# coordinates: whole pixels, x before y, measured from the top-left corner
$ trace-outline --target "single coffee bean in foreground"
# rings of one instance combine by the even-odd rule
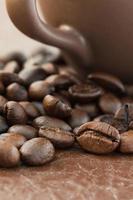
[[[37,131],[34,127],[27,125],[22,125],[18,124],[18,125],[11,126],[8,130],[8,133],[16,133],[21,135],[25,137],[27,140],[30,139],[37,137]]]
[[[7,120],[10,125],[19,124],[26,124],[27,122],[27,115],[22,106],[18,103],[14,101],[10,101],[6,103],[4,107],[4,114]]]
[[[55,150],[53,144],[48,140],[44,138],[34,138],[24,143],[20,150],[21,156],[22,159],[25,164],[33,166],[43,165],[48,162],[49,162],[54,159],[55,154]]]
[[[71,114],[72,108],[67,104],[66,104],[58,98],[51,95],[47,95],[43,100],[43,102],[44,108],[47,114],[53,117],[57,117],[62,119],[63,118],[69,117]]]
[[[0,139],[0,167],[8,167],[6,168],[14,167],[18,166],[20,163],[20,154],[17,148],[13,145],[7,142],[1,141]]]
[[[1,140],[11,144],[17,147],[18,148],[19,148],[26,142],[26,138],[22,135],[15,133],[3,133],[5,134],[1,134],[0,137],[0,142]]]
[[[106,123],[102,122],[88,122],[83,125],[78,129],[76,138],[81,147],[86,151],[98,154],[105,154],[113,152],[118,146],[120,142],[120,136],[118,130],[112,126]]]
[[[133,130],[130,130],[126,132],[122,134],[121,133],[121,138],[120,147],[119,148],[120,152],[125,153],[133,153]]]
[[[39,131],[39,135],[40,137],[44,137],[48,139],[52,142],[55,147],[60,148],[67,148],[72,146],[74,142],[74,138],[72,133],[67,131],[65,131],[59,128],[51,128],[41,127]]]

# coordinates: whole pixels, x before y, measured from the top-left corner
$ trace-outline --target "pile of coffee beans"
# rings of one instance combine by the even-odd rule
[[[0,58],[0,167],[14,167],[24,164],[32,166],[37,166],[42,165],[53,160],[57,149],[77,148],[90,153],[99,154],[106,154],[114,152],[125,153],[133,153],[133,85],[128,85],[124,84],[116,77],[112,75],[100,72],[86,73],[86,77],[82,77],[82,74],[75,68],[67,64],[61,55],[56,55],[51,51],[47,51],[47,49],[40,49],[27,58],[21,53],[14,53]]]

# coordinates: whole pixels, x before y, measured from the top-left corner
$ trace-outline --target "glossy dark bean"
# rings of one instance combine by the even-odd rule
[[[7,102],[7,100],[4,96],[0,95],[0,113],[2,113],[4,108],[4,106]]]
[[[18,103],[22,106],[26,113],[29,118],[33,119],[39,116],[40,116],[40,114],[38,110],[36,108],[32,102],[27,101],[23,101]]]
[[[27,122],[27,115],[22,106],[18,103],[14,101],[11,101],[7,102],[4,106],[4,114],[7,120],[10,125],[19,124],[26,124]]]
[[[118,130],[112,126],[109,125],[109,124],[102,122],[96,122],[92,121],[94,122],[89,122],[83,125],[78,129],[77,133],[77,137],[76,137],[78,142],[83,149],[87,151],[99,154],[104,154],[112,152],[118,147],[120,140],[120,136]]]
[[[48,115],[53,117],[62,118],[60,119],[65,118],[71,115],[71,111],[72,111],[71,107],[67,104],[66,104],[58,98],[51,95],[48,95],[44,97],[43,104],[45,110]]]
[[[0,137],[0,142],[1,140],[11,144],[17,147],[18,148],[19,148],[26,142],[26,138],[22,135],[15,133],[3,133],[5,134],[1,134]]]
[[[67,89],[69,89],[67,88],[75,83],[74,81],[70,76],[66,75],[52,75],[48,77],[44,80],[47,82],[51,85],[55,87],[56,90]]]
[[[4,117],[0,116],[0,134],[6,132],[8,129],[8,125],[6,119]]]
[[[29,95],[31,99],[36,100],[41,100],[48,94],[52,94],[50,93],[54,92],[54,87],[50,85],[50,84],[45,81],[37,81],[33,83],[32,83],[29,88]]]
[[[98,86],[91,82],[87,84],[83,84],[75,85],[69,88],[69,93],[71,97],[72,97],[74,101],[78,102],[87,103],[89,101],[95,100],[95,99],[99,98],[102,94],[103,93],[102,89]]]
[[[23,136],[27,139],[31,139],[37,137],[37,131],[34,127],[27,125],[13,125],[15,126],[11,126],[8,130],[9,133],[15,133],[19,134]]]
[[[4,68],[4,72],[14,73],[18,73],[21,69],[21,68],[17,61],[13,60],[15,61],[10,61],[6,64]]]
[[[9,143],[2,141],[0,141],[0,167],[4,167],[9,168],[18,166],[20,163],[20,154],[17,148],[13,145]]]
[[[103,113],[111,114],[115,114],[115,113],[122,105],[121,101],[117,97],[110,93],[106,93],[100,98],[99,103],[99,105]]]
[[[20,71],[19,76],[24,82],[26,85],[30,85],[32,83],[36,81],[45,79],[46,75],[43,69],[39,68],[37,68],[25,69],[27,68],[23,69],[24,70]]]
[[[73,128],[75,128],[80,126],[85,123],[90,121],[90,116],[89,118],[88,113],[82,110],[78,109],[73,109],[71,113],[71,115],[68,119],[68,121],[67,121],[69,125]]]
[[[14,73],[4,72],[0,72],[0,79],[3,83],[3,84],[7,86],[8,85],[15,82],[21,84],[23,84],[24,83],[22,79],[16,74]]]
[[[60,148],[67,148],[72,146],[74,142],[74,138],[72,133],[67,131],[65,131],[59,128],[51,128],[41,127],[39,131],[39,135],[40,137],[44,137],[48,139],[53,143],[55,147]]]
[[[28,93],[24,87],[25,86],[21,86],[21,85],[17,83],[13,83],[9,85],[6,90],[7,97],[9,100],[18,101],[26,101],[28,98]]]
[[[121,138],[120,147],[119,148],[120,152],[125,153],[133,153],[133,130],[130,130],[126,132],[122,134],[121,133]]]
[[[22,161],[28,165],[36,166],[40,165],[44,165],[44,164],[49,162],[54,159],[55,154],[55,150],[53,144],[48,140],[44,138],[34,138],[24,143],[20,150],[21,156]]]
[[[111,90],[113,92],[119,93],[119,94],[123,93],[121,94],[125,93],[125,88],[122,82],[116,77],[112,75],[105,73],[93,73],[88,76],[89,80],[91,80],[95,82],[104,88],[107,89]]]
[[[47,116],[41,116],[37,118],[33,121],[33,125],[37,128],[39,128],[43,126],[43,127],[50,128],[59,128],[66,131],[71,131],[72,129],[66,122],[60,119],[55,118]]]

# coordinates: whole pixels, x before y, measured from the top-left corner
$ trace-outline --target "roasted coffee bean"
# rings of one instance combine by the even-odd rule
[[[18,73],[21,69],[21,68],[17,61],[11,61],[7,63],[4,68],[4,72],[14,73]]]
[[[35,67],[37,68],[26,69],[26,68],[21,71],[20,70],[19,77],[24,81],[25,85],[29,85],[34,82],[36,81],[45,79],[46,75],[43,69],[39,68]]]
[[[71,107],[67,104],[66,104],[63,102],[58,98],[51,95],[48,95],[44,97],[43,104],[45,110],[47,114],[53,117],[62,118],[60,119],[65,118],[71,115],[71,111],[72,111]]]
[[[56,97],[66,104],[70,107],[71,107],[71,103],[69,99],[68,92],[66,91],[62,91],[59,93],[56,92],[56,94],[54,91],[53,96]]]
[[[126,104],[124,105],[116,111],[115,116],[116,119],[120,119],[124,120],[128,123],[131,123],[129,122],[133,120],[133,104]]]
[[[102,122],[96,122],[92,121],[94,122],[89,122],[83,125],[79,128],[77,133],[77,137],[76,137],[78,142],[83,149],[90,152],[100,154],[104,154],[113,152],[118,146],[120,141],[120,136],[118,130],[112,126],[109,125],[109,124]]]
[[[17,83],[13,83],[9,85],[6,90],[7,97],[9,100],[18,101],[26,101],[28,98],[28,93],[24,87],[25,86],[21,86],[21,85]]]
[[[112,75],[105,73],[93,73],[88,76],[89,80],[91,80],[95,82],[104,88],[113,91],[111,92],[116,92],[117,95],[117,93],[122,94],[126,93],[125,92],[125,88],[122,82],[116,77]]]
[[[0,142],[0,167],[4,167],[9,168],[18,166],[20,163],[20,154],[17,148],[13,145],[7,142],[1,141]]]
[[[4,106],[7,102],[7,100],[4,96],[0,95],[0,113],[2,113],[4,108]]]
[[[45,81],[49,83],[50,85],[54,86],[56,90],[66,89],[70,88],[68,87],[72,85],[75,83],[73,79],[69,76],[67,75],[60,75],[54,74],[56,75],[52,75],[46,78]]]
[[[34,138],[24,143],[20,150],[22,161],[28,165],[34,166],[43,165],[46,163],[50,162],[54,158],[55,154],[55,150],[53,144],[48,140],[44,138]]]
[[[8,125],[4,117],[0,116],[0,134],[6,132],[8,129]]]
[[[42,102],[37,101],[33,101],[32,103],[38,111],[40,113],[40,117],[42,115],[45,115],[46,114],[43,106]]]
[[[66,122],[60,119],[55,118],[47,116],[41,116],[37,118],[33,121],[33,123],[34,127],[39,128],[43,126],[43,127],[50,128],[59,128],[66,131],[71,131],[72,129]]]
[[[29,88],[29,95],[31,99],[37,100],[41,100],[48,94],[52,94],[50,93],[54,92],[54,87],[50,85],[50,84],[45,81],[37,81],[33,83],[32,83]]]
[[[3,94],[5,92],[5,88],[3,83],[0,81],[0,94]]]
[[[40,116],[40,114],[38,110],[36,108],[32,102],[24,101],[18,103],[22,106],[26,113],[29,118],[33,119],[39,116]]]
[[[8,130],[9,133],[15,133],[19,134],[23,136],[27,139],[31,139],[37,137],[37,131],[34,127],[27,125],[13,125],[15,126],[11,126]]]
[[[71,113],[71,115],[68,119],[68,121],[67,121],[69,125],[73,128],[75,128],[80,126],[85,123],[90,121],[90,116],[89,118],[88,113],[82,110],[78,109],[73,109]]]
[[[105,115],[101,115],[94,119],[94,121],[100,122],[104,122],[111,125],[116,128],[119,132],[120,133],[122,133],[128,130],[128,124],[125,120],[121,119],[117,119],[113,117],[115,116],[108,114],[103,114]]]
[[[99,100],[99,105],[103,113],[108,114],[115,114],[115,113],[122,105],[120,99],[117,98],[117,97],[110,93],[105,93]]]
[[[11,144],[17,147],[18,148],[19,148],[26,142],[26,138],[22,135],[15,133],[3,133],[5,134],[1,134],[0,137],[0,142],[1,140]]]
[[[57,67],[52,63],[44,63],[46,64],[42,64],[41,67],[41,68],[45,71],[46,75],[50,76],[49,75],[57,74],[58,72]]]
[[[87,83],[89,84],[85,84],[73,85],[73,86],[69,88],[69,93],[73,99],[77,102],[88,103],[88,101],[90,101],[94,100],[98,98],[102,95],[103,92],[101,88],[93,83],[91,82]]]
[[[4,106],[4,114],[7,120],[10,125],[19,124],[26,124],[27,122],[27,115],[22,106],[18,103],[14,101],[11,101],[7,102]]]
[[[53,143],[55,147],[60,148],[67,148],[72,146],[74,142],[74,138],[72,133],[67,131],[65,131],[59,128],[51,128],[41,127],[39,131],[39,135],[40,137],[44,137],[48,139]]]
[[[96,117],[99,113],[99,110],[96,104],[92,103],[87,103],[89,104],[77,104],[76,103],[75,108],[77,108],[88,113],[88,115],[92,118]]]
[[[10,84],[15,82],[21,84],[23,84],[24,83],[22,79],[16,74],[14,73],[4,72],[0,72],[0,81],[2,81],[5,86],[6,84],[6,86]]]
[[[126,132],[121,134],[121,138],[120,147],[119,148],[120,152],[125,153],[133,153],[133,130],[130,130]]]

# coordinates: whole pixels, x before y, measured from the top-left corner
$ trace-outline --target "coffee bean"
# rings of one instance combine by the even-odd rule
[[[39,68],[37,68],[25,69],[27,68],[23,69],[21,72],[20,70],[19,77],[24,81],[25,85],[29,85],[34,82],[36,81],[45,79],[46,75],[43,69]]]
[[[95,82],[104,88],[109,90],[113,92],[116,92],[117,95],[117,93],[122,94],[126,93],[125,92],[125,88],[122,82],[116,77],[112,75],[105,73],[93,73],[88,76],[89,80],[91,80]]]
[[[100,154],[104,154],[113,152],[118,146],[120,141],[120,136],[118,130],[112,126],[109,125],[109,124],[102,122],[89,122],[83,125],[79,128],[77,133],[77,137],[76,137],[78,142],[83,149],[90,152]]]
[[[90,121],[90,116],[89,118],[88,113],[82,110],[78,109],[73,109],[71,113],[71,115],[68,119],[68,124],[73,128],[79,127],[80,126],[85,123]]]
[[[4,96],[0,95],[0,113],[2,113],[4,108],[4,106],[7,102],[7,100]]]
[[[54,92],[54,87],[50,85],[50,84],[45,81],[37,81],[33,83],[32,83],[29,88],[29,95],[31,99],[37,100],[41,100],[48,94],[52,94],[50,93]]]
[[[115,114],[115,113],[122,105],[120,99],[117,98],[117,97],[110,93],[106,93],[100,98],[99,103],[99,105],[103,113],[111,114]]]
[[[17,147],[18,148],[19,148],[26,142],[26,138],[22,135],[15,133],[3,133],[5,134],[1,134],[0,137],[0,142],[1,140],[11,144]]]
[[[94,84],[91,82],[87,84],[83,84],[75,85],[69,88],[69,93],[70,95],[73,99],[74,100],[77,102],[88,103],[88,101],[90,101],[94,100],[98,98],[102,95],[102,89],[98,86]]]
[[[5,92],[5,88],[3,83],[0,81],[0,94],[3,94]]]
[[[59,128],[51,128],[41,127],[39,131],[39,135],[40,137],[44,137],[48,139],[53,143],[55,147],[60,148],[67,148],[72,146],[74,142],[74,138],[71,132],[65,131]]]
[[[25,137],[27,140],[37,137],[37,131],[34,127],[27,125],[13,125],[15,126],[11,126],[8,130],[9,133],[16,133],[21,135]]]
[[[58,98],[51,95],[48,95],[44,97],[43,104],[45,110],[47,114],[53,117],[62,118],[60,119],[65,118],[71,115],[71,110],[72,110],[70,106],[67,105],[69,104],[66,104],[63,102]]]
[[[115,116],[116,119],[120,119],[124,120],[128,123],[133,120],[133,104],[126,104],[124,105],[116,111]]]
[[[9,143],[2,141],[0,141],[0,167],[4,167],[9,168],[18,166],[20,163],[20,154],[17,148],[13,145]]]
[[[21,84],[23,84],[24,83],[22,79],[16,74],[14,73],[4,72],[0,72],[0,79],[3,83],[3,84],[7,86],[8,85],[15,82]]]
[[[4,117],[0,116],[0,134],[6,132],[8,129],[8,125]]]
[[[17,61],[10,61],[5,65],[4,70],[4,72],[14,73],[18,73],[21,69],[21,68]]]
[[[22,106],[18,103],[14,101],[11,101],[7,102],[4,106],[4,114],[7,120],[10,125],[19,124],[26,124],[27,122],[27,115]]]
[[[45,115],[45,111],[42,103],[38,101],[33,101],[32,103],[38,111],[40,113],[40,117],[42,115]]]
[[[44,138],[34,138],[24,143],[20,150],[22,161],[28,165],[34,166],[43,165],[46,163],[51,162],[49,161],[53,160],[55,153],[54,147],[50,141]]]
[[[9,100],[18,101],[26,101],[28,98],[28,94],[25,88],[19,84],[17,83],[13,83],[9,85],[6,90],[7,97]]]
[[[38,110],[36,108],[33,103],[27,101],[23,101],[18,103],[22,106],[26,113],[29,118],[33,119],[39,116],[40,116],[40,114]]]
[[[73,85],[75,83],[74,81],[70,76],[66,75],[60,75],[54,74],[56,75],[52,75],[46,78],[45,81],[49,83],[50,85],[54,86],[56,90],[58,90],[65,89],[65,90],[69,88],[69,86]]]
[[[77,108],[88,113],[88,115],[92,118],[96,117],[99,113],[99,110],[96,104],[94,103],[89,103],[87,104],[77,104],[76,103],[75,108]]]
[[[66,131],[71,131],[72,129],[66,122],[60,119],[55,118],[47,116],[41,116],[37,118],[33,121],[33,123],[34,127],[39,128],[43,126],[43,127],[50,128],[59,128]]]
[[[133,153],[133,130],[130,130],[126,132],[121,134],[121,138],[120,147],[119,148],[120,152],[125,153]]]

